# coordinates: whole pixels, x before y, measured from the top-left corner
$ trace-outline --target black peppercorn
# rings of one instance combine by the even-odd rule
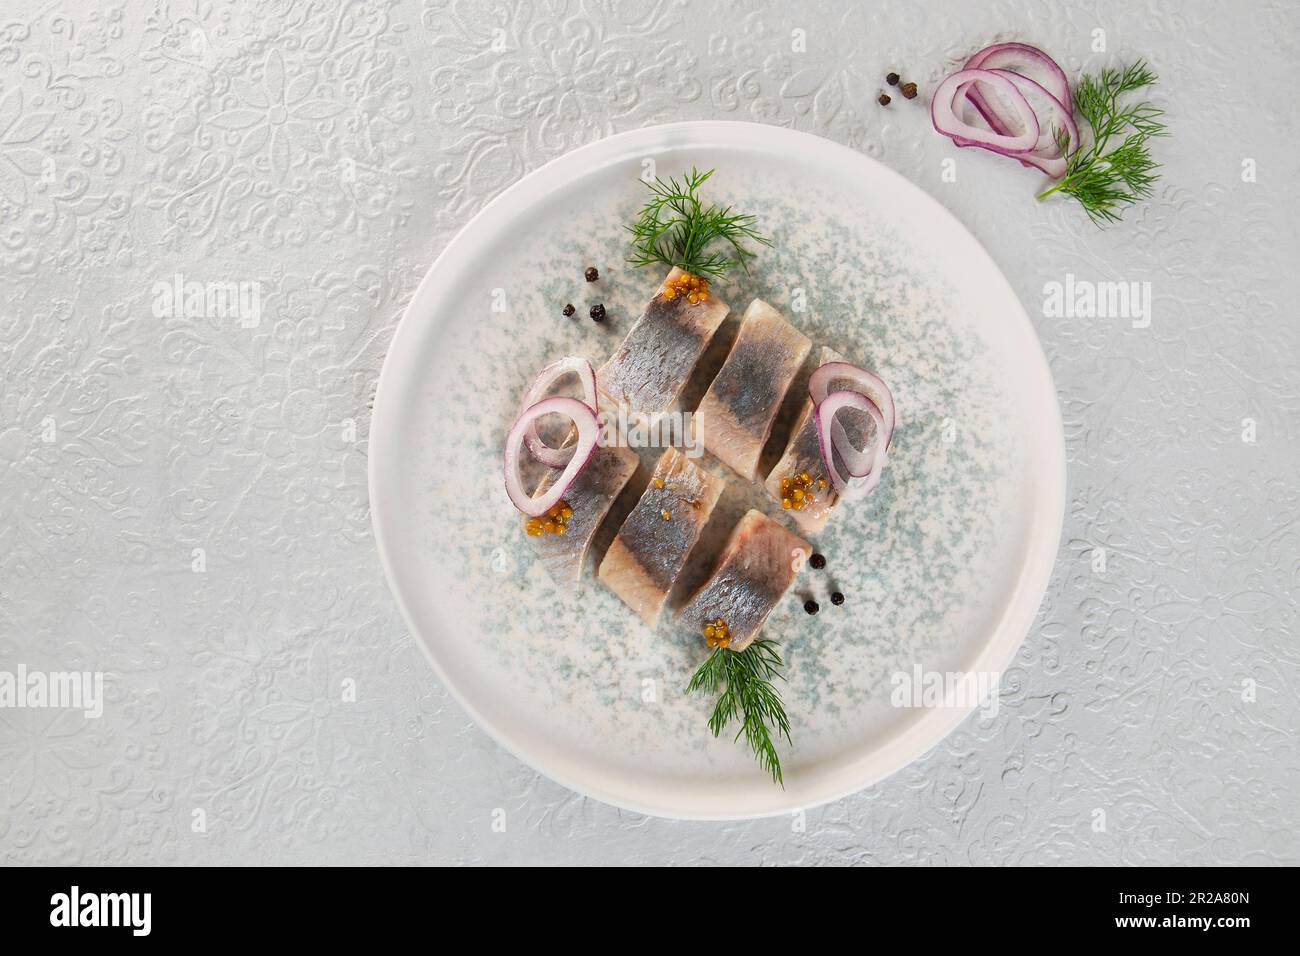
[[[565,305],[562,311],[563,315],[567,317],[573,315],[576,311],[574,306],[570,303]]]
[[[831,603],[837,606],[844,604],[845,596],[840,592],[836,591],[831,594]]]
[[[818,613],[820,608],[816,601],[808,600],[804,604],[804,610],[811,615]]]
[[[599,277],[599,271],[594,267],[588,267],[585,271],[585,278],[587,282],[595,282]]]
[[[819,570],[825,567],[826,563],[825,557],[819,553],[813,553],[810,559],[810,563],[813,568]]]
[[[879,105],[886,106],[891,102],[891,97],[887,93],[881,92],[878,98]]]
[[[592,307],[589,314],[593,321],[602,322],[606,316],[606,311],[603,304],[597,304]]]
[[[887,83],[891,86],[897,86],[899,82],[900,77],[897,72],[891,72],[887,74],[886,79]]]
[[[910,82],[903,85],[900,89],[905,98],[909,99],[916,98],[918,91],[917,84],[913,82]]]

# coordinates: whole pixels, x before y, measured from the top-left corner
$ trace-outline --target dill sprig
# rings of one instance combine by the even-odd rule
[[[716,738],[734,719],[742,720],[735,740],[745,737],[759,765],[772,776],[773,781],[783,785],[783,776],[773,737],[773,730],[790,743],[790,724],[781,698],[771,681],[784,678],[778,673],[783,663],[774,641],[757,639],[740,653],[718,647],[700,666],[689,682],[687,692],[721,693],[709,720],[709,727]]]
[[[632,225],[627,227],[631,235],[632,253],[627,260],[637,266],[656,264],[680,267],[690,274],[717,279],[737,264],[748,271],[748,261],[755,255],[744,243],[751,242],[768,245],[772,242],[757,231],[755,216],[734,214],[730,206],[704,205],[698,194],[699,188],[714,174],[712,169],[702,173],[694,168],[682,180],[657,178],[647,183],[651,196]],[[718,240],[726,245],[722,250],[708,250]]]
[[[1119,220],[1124,207],[1151,195],[1159,165],[1150,154],[1147,141],[1168,132],[1162,120],[1163,111],[1147,102],[1124,106],[1118,102],[1121,96],[1156,83],[1157,76],[1141,61],[1123,70],[1106,69],[1098,76],[1086,76],[1077,85],[1074,97],[1076,109],[1092,130],[1092,144],[1071,154],[1068,132],[1058,130],[1056,138],[1062,154],[1067,157],[1067,171],[1058,182],[1037,197],[1041,200],[1059,191],[1075,197],[1096,225]]]

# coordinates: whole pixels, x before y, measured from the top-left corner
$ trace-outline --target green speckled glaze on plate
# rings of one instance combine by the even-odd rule
[[[439,672],[474,715],[512,751],[572,787],[635,810],[689,817],[739,817],[807,806],[867,785],[933,746],[963,714],[890,707],[891,675],[900,671],[1004,668],[1033,617],[1056,549],[1063,497],[1063,456],[1055,396],[1031,327],[1004,281],[974,240],[926,196],[867,158],[809,136],[747,124],[704,123],[642,130],[579,150],[517,184],[467,227],[431,271],[403,321],[384,371],[372,434],[372,504],[381,554],[412,629]],[[587,571],[578,588],[558,586],[532,558],[501,482],[501,445],[527,387],[540,367],[565,354],[585,355],[598,367],[619,343],[663,275],[627,265],[624,224],[641,201],[640,171],[649,157],[663,176],[693,165],[718,167],[708,195],[757,215],[773,241],[751,268],[714,286],[733,309],[719,336],[727,337],[753,297],[769,301],[818,346],[829,345],[891,383],[899,421],[885,478],[871,499],[842,505],[812,544],[828,557],[825,570],[806,568],[764,629],[787,657],[786,699],[795,741],[783,754],[787,788],[774,787],[740,746],[707,735],[708,700],[682,694],[690,674],[707,653],[699,636],[677,624],[668,608],[652,630]],[[735,522],[750,506],[781,516],[763,490],[706,456],[698,461],[728,483],[686,574],[699,578]],[[642,485],[661,449],[647,447],[634,486]],[[604,324],[586,317],[596,301],[607,307]],[[823,605],[816,617],[801,610],[805,596]],[[600,282],[583,280],[588,265],[600,268]],[[831,606],[831,590],[847,594],[844,606]]]

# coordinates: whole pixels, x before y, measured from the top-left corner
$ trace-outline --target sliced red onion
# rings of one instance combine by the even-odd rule
[[[1068,80],[1058,64],[1042,51],[1026,44],[1008,43],[993,45],[978,52],[968,61],[964,69],[984,69],[1002,72],[1005,68],[1021,80],[1043,91],[1043,95],[1050,98],[1049,111],[1060,119],[1059,126],[1068,133],[1072,152],[1079,144],[1079,131],[1073,120],[1073,102]],[[1066,173],[1067,165],[1055,143],[1055,138],[1050,123],[1048,129],[1040,132],[1040,146],[1030,153],[1016,158],[1026,167],[1037,168],[1053,179],[1058,179]],[[997,101],[986,98],[976,82],[965,86],[965,96],[994,131],[1005,135],[1011,132],[1011,121],[998,106]],[[1042,70],[1041,81],[1026,75],[1026,64]],[[1020,84],[1023,93],[1026,86]]]
[[[1054,136],[1052,145],[1023,154],[1004,154],[1017,160],[1022,166],[1038,169],[1053,179],[1058,179],[1066,173],[1067,165],[1054,141]],[[1000,133],[1005,133],[1010,129],[1000,116],[986,100],[981,99],[978,103],[970,97],[970,93],[976,89],[977,84],[973,81],[964,85],[958,92],[958,98],[965,96],[968,102],[972,103],[993,130]],[[1076,142],[1077,126],[1071,137],[1071,142]],[[1040,141],[1042,135],[1040,122]]]
[[[833,418],[831,427],[832,449],[843,460],[847,474],[852,478],[860,478],[871,474],[883,447],[880,442],[884,420],[879,408],[868,396],[862,395],[876,412],[867,411],[876,429],[872,437],[861,448],[855,447],[849,437],[841,416]]]
[[[809,379],[809,392],[814,405],[820,405],[831,392],[832,383],[843,380],[852,384],[848,389],[840,388],[835,391],[856,391],[867,397],[876,409],[883,423],[878,444],[887,449],[891,443],[896,423],[896,408],[892,393],[883,379],[873,373],[845,362],[828,362],[819,367]],[[842,456],[851,475],[859,477],[867,474],[871,467],[871,452],[854,448],[848,438],[842,422],[836,421],[832,433],[834,449]]]
[[[1070,108],[1044,87],[1032,79],[1010,70],[997,69],[992,71],[1005,77],[1017,87],[1029,102],[1040,122],[1040,137],[1033,154],[1041,156],[1061,155],[1056,139],[1055,128],[1069,133],[1069,142],[1072,147],[1077,147],[1079,131]],[[976,82],[968,89],[967,96],[979,88]]]
[[[1004,155],[1017,156],[1031,152],[1038,144],[1040,129],[1038,119],[1028,101],[1018,87],[1004,76],[990,70],[972,69],[959,71],[944,79],[934,93],[931,104],[932,123],[937,131],[951,138],[960,146],[978,146]],[[1001,133],[972,125],[958,115],[956,109],[968,85],[979,81],[1004,95],[1024,131]]]
[[[590,361],[578,356],[568,356],[554,362],[542,369],[526,394],[522,407],[526,409],[537,402],[556,381],[568,374],[576,374],[582,386],[584,403],[594,412],[598,412],[595,373]],[[525,437],[525,441],[531,455],[540,462],[551,467],[562,467],[572,455],[572,445],[555,448],[545,443],[538,432],[536,420],[529,424]]]
[[[1036,168],[1052,179],[1059,179],[1065,175],[1068,165],[1065,159],[1059,156],[1051,157],[1038,156],[1034,152],[1021,157],[1016,157],[1023,166],[1030,168]]]
[[[1032,152],[1015,156],[1024,166],[1039,169],[1055,179],[1065,174],[1067,165],[1056,139],[1057,130],[1063,130],[1068,136],[1068,148],[1071,153],[1079,146],[1079,132],[1071,111],[1042,86],[1033,80],[1012,71],[1000,70],[991,71],[1004,76],[1021,90],[1039,118],[1040,128],[1039,142]],[[964,85],[958,96],[965,95],[981,114],[995,132],[1006,133],[1008,129],[1006,118],[1000,113],[995,101],[977,99],[972,95],[978,92],[979,82],[973,81]]]
[[[885,446],[881,440],[885,433],[885,425],[881,412],[871,400],[861,393],[850,391],[833,392],[815,407],[815,412],[820,453],[832,484],[839,496],[846,501],[864,497],[872,492],[879,482],[886,458]],[[836,447],[831,433],[838,412],[850,407],[873,418],[876,428],[877,439],[870,447],[871,467],[861,476],[843,476],[835,463]]]
[[[1072,105],[1072,95],[1066,74],[1054,60],[1040,49],[1024,43],[998,43],[985,48],[973,55],[964,66],[963,70],[1011,70],[1022,76],[1035,79],[1028,67],[1034,68],[1033,72],[1041,71],[1041,75],[1035,81],[1063,105]],[[968,96],[987,120],[990,116],[984,105],[986,101],[981,91],[968,92]]]
[[[600,431],[596,412],[589,406],[574,398],[563,396],[555,396],[538,402],[526,408],[513,425],[506,440],[504,456],[505,486],[510,499],[517,509],[527,516],[536,517],[544,514],[561,499],[574,480],[587,464],[597,446]],[[572,454],[560,475],[542,495],[533,497],[523,488],[519,472],[520,454],[529,426],[546,414],[560,414],[573,419],[577,434]]]

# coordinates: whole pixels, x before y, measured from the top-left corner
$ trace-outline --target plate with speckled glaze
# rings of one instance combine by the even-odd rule
[[[1003,275],[976,240],[938,203],[894,172],[858,152],[810,135],[757,124],[700,121],[642,129],[575,150],[521,179],[478,213],[432,265],[397,330],[380,378],[369,445],[370,500],[378,548],[395,598],[436,673],[478,723],[514,755],[576,792],[635,811],[679,818],[726,819],[776,814],[828,802],[876,782],[933,748],[976,706],[894,706],[899,674],[1001,673],[1036,616],[1057,550],[1064,508],[1064,442],[1055,390],[1034,329]],[[558,585],[534,559],[502,483],[501,448],[526,389],[541,366],[565,354],[604,363],[659,285],[663,270],[630,266],[624,227],[644,200],[647,160],[660,176],[715,167],[706,197],[756,215],[771,241],[750,268],[714,286],[733,309],[684,396],[696,401],[746,305],[757,296],[777,307],[818,346],[827,345],[889,381],[898,403],[898,424],[885,477],[871,498],[841,507],[812,543],[828,559],[824,570],[805,568],[762,632],[782,646],[793,743],[781,747],[785,786],[773,785],[741,743],[708,734],[709,699],[684,694],[686,682],[707,653],[703,640],[666,613],[649,628],[587,569],[577,585]],[[762,491],[706,456],[698,459],[728,482],[686,573],[715,556],[727,532],[751,506],[779,515]],[[650,448],[630,486],[642,483],[660,449]],[[603,324],[585,317],[596,301],[607,307]],[[824,609],[810,617],[801,605],[810,596]],[[833,588],[848,596],[841,607],[826,600]],[[583,280],[590,264],[601,270],[598,283]],[[612,536],[613,527],[596,538],[596,555]]]

